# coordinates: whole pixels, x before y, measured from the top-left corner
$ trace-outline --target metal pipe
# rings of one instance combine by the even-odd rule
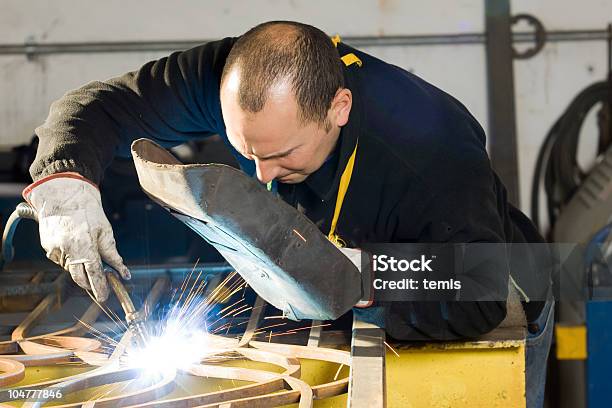
[[[30,282],[26,283],[14,283],[14,278],[20,278],[32,275],[29,271],[25,274],[18,271],[13,271],[9,274],[0,274],[0,297],[7,296],[33,295],[54,293],[58,288],[57,282],[39,283],[34,284]],[[133,279],[144,276],[148,278],[166,275],[171,277],[175,275],[181,276],[189,273],[194,269],[193,265],[177,266],[154,266],[149,266],[140,265],[136,266],[129,266]],[[227,264],[219,263],[204,263],[197,266],[197,269],[201,269],[206,275],[228,273],[234,271],[233,267]],[[59,269],[49,269],[40,271],[51,273],[61,272],[60,275],[68,275]]]
[[[37,214],[35,209],[25,202],[22,202],[17,205],[16,209],[12,212],[7,221],[3,231],[0,255],[0,271],[2,270],[5,264],[11,262],[14,256],[13,237],[20,220],[24,218],[32,219],[37,221]]]
[[[510,0],[485,1],[487,38],[486,47],[489,130],[488,132],[489,150],[492,165],[507,189],[508,201],[520,208],[518,161],[516,126],[513,61]]]
[[[30,55],[89,53],[146,52],[157,52],[187,49],[213,40],[207,39],[200,40],[152,41],[106,42],[58,43],[38,43],[34,41],[27,41],[22,44],[0,44],[0,55]],[[487,36],[483,33],[462,33],[458,34],[405,35],[391,36],[349,36],[343,37],[343,41],[353,46],[366,47],[411,46],[448,45],[476,45],[485,43]],[[547,42],[555,42],[606,41],[608,37],[607,30],[563,30],[547,32]],[[518,43],[534,42],[535,38],[533,32],[518,32],[512,34],[512,43]]]

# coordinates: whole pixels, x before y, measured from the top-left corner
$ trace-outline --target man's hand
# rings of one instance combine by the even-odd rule
[[[363,294],[362,292],[362,298],[355,306],[358,308],[367,308],[373,305],[373,297],[372,284],[373,274],[370,263],[369,258],[365,258],[365,263],[363,263],[362,256],[370,257],[370,255],[360,249],[352,248],[340,248],[340,250],[358,269],[361,274]]]
[[[361,266],[362,268],[361,259],[362,252],[360,249],[352,248],[340,248],[340,250],[359,270],[361,273]]]
[[[84,289],[91,289],[99,302],[108,299],[109,289],[107,279],[103,271],[102,260],[119,272],[124,279],[130,279],[130,273],[117,251],[111,226],[103,211],[99,190],[92,182],[76,173],[57,173],[37,181],[26,188],[23,193],[24,198],[35,208],[38,216],[41,245],[45,249],[47,257],[69,272],[76,283]]]

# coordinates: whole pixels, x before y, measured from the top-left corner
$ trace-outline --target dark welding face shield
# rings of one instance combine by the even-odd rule
[[[349,310],[363,297],[362,279],[358,268],[330,242],[308,218],[267,190],[256,180],[229,166],[217,164],[183,165],[164,148],[147,139],[138,139],[131,146],[140,184],[147,194],[215,247],[255,291],[259,295],[291,319],[334,320]]]

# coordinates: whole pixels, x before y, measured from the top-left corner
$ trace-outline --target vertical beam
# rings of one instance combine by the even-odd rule
[[[507,189],[509,201],[518,207],[520,206],[518,160],[517,155],[515,99],[513,69],[513,56],[510,9],[510,0],[484,0],[486,15],[486,52],[488,85],[489,151],[493,168],[499,176]]]
[[[319,347],[320,339],[321,339],[322,327],[322,321],[320,320],[313,320],[311,324],[311,328],[309,334],[308,343],[307,341],[307,346],[312,347]]]
[[[260,296],[256,296],[256,299],[244,333],[239,342],[238,347],[243,347],[247,346],[252,339],[261,318],[264,314],[267,303]]]
[[[359,313],[354,313],[351,352],[351,365],[348,395],[348,408],[381,408],[386,407],[385,348],[385,331],[375,324],[361,320]]]

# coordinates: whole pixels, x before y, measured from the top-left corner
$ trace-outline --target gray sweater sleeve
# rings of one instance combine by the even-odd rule
[[[49,116],[43,125],[36,129],[39,145],[36,157],[30,169],[33,180],[55,173],[69,171],[76,172],[99,184],[105,170],[115,155],[128,156],[131,142],[140,137],[149,138],[166,147],[170,147],[186,141],[205,137],[219,132],[224,128],[219,99],[219,83],[225,60],[234,42],[235,38],[226,38],[147,63],[138,70],[106,81],[96,81],[69,92],[51,105]]]

